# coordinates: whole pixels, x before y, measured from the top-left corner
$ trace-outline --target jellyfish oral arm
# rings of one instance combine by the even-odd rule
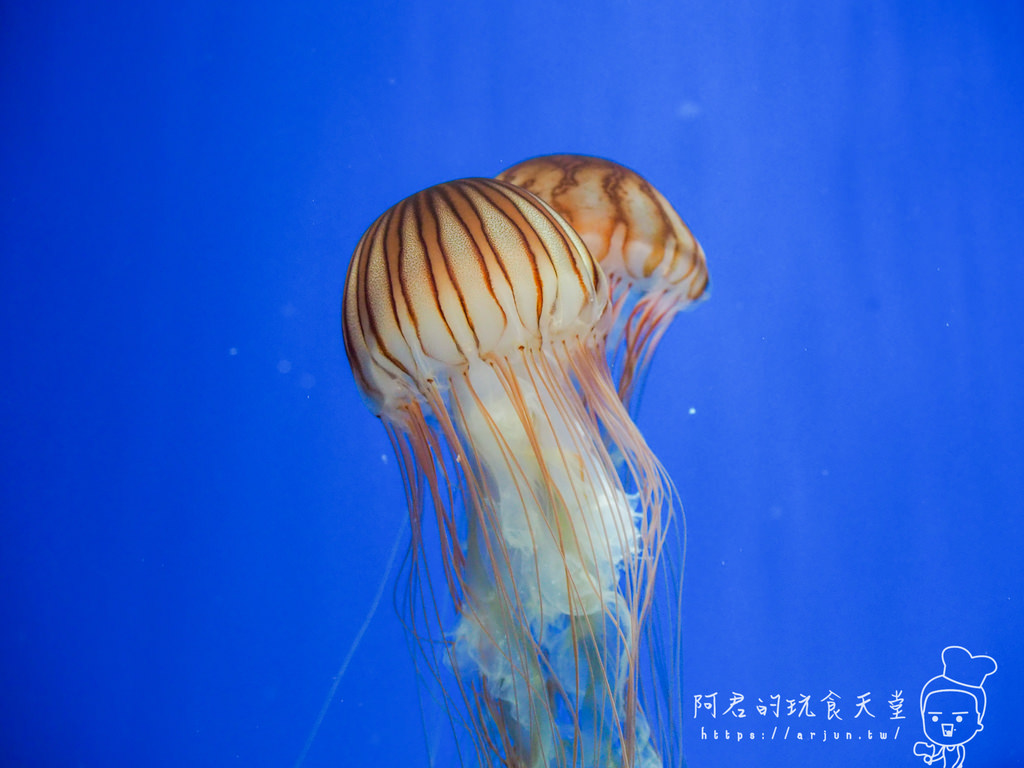
[[[495,738],[525,766],[559,765],[558,757],[577,753],[587,766],[660,765],[648,742],[649,727],[636,706],[636,659],[641,608],[619,591],[624,572],[633,568],[641,548],[636,501],[625,492],[613,462],[575,394],[550,375],[553,363],[541,353],[524,353],[511,363],[477,363],[451,382],[450,408],[458,417],[459,442],[467,448],[460,461],[476,462],[472,475],[486,480],[468,512],[463,607],[451,635],[459,678],[476,683],[479,707],[495,719]],[[650,756],[644,764],[622,754],[636,751],[637,735]],[[564,733],[574,734],[566,744]]]

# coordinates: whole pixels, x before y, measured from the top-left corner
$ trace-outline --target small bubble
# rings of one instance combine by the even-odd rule
[[[696,414],[696,408],[691,406],[688,410],[688,414],[692,416]]]
[[[228,353],[231,356],[236,356],[238,352],[237,348],[236,347],[233,347],[229,348]]]
[[[382,463],[387,464],[388,462],[388,458],[386,454],[381,454],[381,459]]]
[[[307,372],[302,374],[299,382],[299,386],[304,389],[311,389],[315,386],[316,382],[315,377],[311,374]]]
[[[696,102],[689,100],[685,100],[678,105],[676,109],[676,117],[686,120],[692,120],[699,116],[702,112],[702,107]]]
[[[280,360],[277,365],[277,369],[280,373],[285,374],[289,373],[292,369],[292,365],[290,361],[286,360]]]

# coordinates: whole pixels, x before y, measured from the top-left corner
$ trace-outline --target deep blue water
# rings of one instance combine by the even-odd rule
[[[383,575],[385,559],[406,509],[385,432],[360,403],[338,331],[341,283],[357,238],[382,210],[416,190],[450,178],[494,174],[527,156],[566,151],[606,156],[640,171],[674,203],[705,247],[712,277],[712,299],[678,318],[659,350],[645,392],[639,426],[679,486],[690,536],[685,585],[685,741],[690,767],[923,765],[911,748],[922,736],[917,697],[949,644],[994,657],[984,728],[967,747],[968,767],[1024,765],[1024,565],[1024,6],[1015,2],[625,2],[482,4],[478,3],[5,3],[0,10],[0,303],[4,368],[0,401],[0,764],[14,766],[292,766]],[[407,648],[388,597],[370,626],[308,756],[306,766],[426,765],[426,748]],[[820,731],[831,691],[852,742],[795,741],[796,731]],[[818,719],[756,713],[756,702],[809,696]],[[693,709],[694,696],[718,693],[717,718]],[[723,713],[733,692],[744,695],[745,720]],[[905,720],[889,720],[894,691],[903,691]],[[853,717],[863,693],[875,721]],[[759,736],[737,743],[736,723]]]

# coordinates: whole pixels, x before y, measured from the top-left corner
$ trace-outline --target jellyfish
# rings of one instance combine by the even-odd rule
[[[533,192],[567,220],[605,271],[610,282],[612,324],[608,347],[620,396],[636,415],[639,393],[656,346],[676,314],[704,297],[709,281],[705,255],[698,241],[662,194],[634,171],[609,160],[581,155],[561,154],[528,159],[502,172],[498,178]]]
[[[656,768],[681,765],[678,703],[661,673],[672,666],[664,657],[671,642],[647,632],[662,548],[676,508],[671,483],[619,399],[604,354],[612,317],[606,275],[565,220],[532,193],[497,179],[466,179],[433,186],[391,207],[370,226],[357,245],[346,279],[342,315],[344,342],[356,382],[370,410],[382,420],[401,468],[409,511],[411,541],[396,593],[422,678],[438,695],[452,726],[461,764],[515,768]]]

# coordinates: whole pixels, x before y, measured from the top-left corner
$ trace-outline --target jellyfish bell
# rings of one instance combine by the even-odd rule
[[[380,415],[408,401],[422,399],[423,383],[437,382],[451,371],[550,341],[602,335],[601,321],[607,302],[606,279],[573,231],[555,213],[531,196],[490,180],[476,179],[438,185],[402,201],[380,217],[361,238],[348,272],[343,309],[344,338],[352,369],[371,410]]]
[[[629,403],[641,384],[657,344],[676,313],[705,297],[709,279],[705,255],[696,238],[663,195],[634,171],[606,159],[579,155],[561,154],[528,159],[502,172],[498,178],[524,188],[541,198],[569,222],[608,275],[612,294],[612,327],[609,348],[621,398]]]
[[[467,179],[431,187],[393,206],[368,229],[357,246],[346,280],[342,318],[345,345],[355,377],[369,408],[383,421],[400,462],[409,505],[412,540],[401,601],[428,680],[437,684],[457,735],[460,759],[484,766],[646,768],[678,764],[677,730],[662,717],[666,709],[651,682],[657,665],[643,661],[653,647],[645,639],[661,548],[674,509],[670,483],[620,402],[603,356],[610,319],[607,279],[579,237],[555,211],[529,192],[499,180]]]

